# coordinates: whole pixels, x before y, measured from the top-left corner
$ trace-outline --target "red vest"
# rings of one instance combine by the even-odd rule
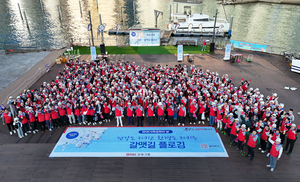
[[[294,132],[291,128],[288,132],[288,134],[287,138],[292,140],[296,140],[297,135],[296,130],[295,128]]]
[[[277,145],[277,147],[279,150],[277,151],[275,142],[272,146],[270,153],[270,155],[277,158],[279,156],[279,152],[281,148],[282,147],[281,144]]]
[[[74,112],[75,115],[78,116],[80,115],[80,111],[79,108],[76,108]]]
[[[71,108],[67,107],[67,115],[71,115],[73,111],[72,110]]]
[[[116,106],[115,108],[115,116],[118,117],[122,116],[122,114],[121,110],[119,110]]]
[[[137,107],[136,111],[136,115],[139,117],[143,116],[143,111],[139,108]]]
[[[245,128],[243,133],[242,129],[240,129],[238,136],[238,140],[241,141],[245,141],[246,131],[246,130]]]
[[[151,108],[150,106],[147,111],[148,116],[150,117],[154,116],[152,115],[154,114],[152,109]]]
[[[110,114],[110,108],[106,105],[104,105],[104,113],[108,114],[109,112]]]
[[[33,113],[29,113],[29,118],[30,122],[35,122],[36,119],[34,114]]]
[[[158,106],[158,116],[163,116],[164,114],[164,110],[160,108],[162,107]]]
[[[51,115],[52,119],[56,119],[60,116],[58,116],[58,112],[54,110],[51,110]]]
[[[132,112],[131,108],[127,107],[126,113],[127,111],[127,116],[131,117],[132,115],[133,117],[133,110]]]
[[[174,116],[174,110],[173,110],[170,108],[168,108],[167,112],[168,110],[168,116]]]
[[[248,144],[247,142],[248,146],[249,146],[253,148],[255,148],[257,141],[258,137],[259,136],[256,136],[257,138],[254,142],[253,136],[252,133],[249,137]]]
[[[45,120],[48,120],[49,121],[51,117],[50,113],[46,112],[45,113]]]
[[[185,113],[181,107],[180,106],[178,115],[182,117],[186,116],[185,115]]]
[[[237,129],[235,125],[235,121],[232,126],[232,128],[230,134],[234,135],[235,137],[237,134]],[[239,126],[239,125],[238,124],[238,126]]]
[[[58,109],[59,113],[60,116],[64,116],[66,113],[64,108],[63,110],[60,106]]]
[[[28,121],[26,117],[26,116],[19,115],[19,116],[22,120],[21,123],[24,124],[28,123]]]
[[[266,134],[271,132],[270,131],[269,129],[267,132],[265,128],[262,133],[261,138],[262,139],[265,141],[269,140],[268,139],[268,135]]]
[[[6,123],[12,123],[13,121],[11,116],[7,116],[9,115],[7,113],[3,113],[4,118]]]
[[[45,117],[44,114],[40,113],[38,113],[38,121],[40,122],[44,122],[45,121]]]

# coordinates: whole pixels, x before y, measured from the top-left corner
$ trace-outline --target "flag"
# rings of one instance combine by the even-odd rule
[[[121,27],[121,25],[119,24],[117,24],[116,29],[116,36],[118,34],[119,30]]]
[[[92,28],[92,25],[90,23],[88,26],[88,30],[89,32]]]

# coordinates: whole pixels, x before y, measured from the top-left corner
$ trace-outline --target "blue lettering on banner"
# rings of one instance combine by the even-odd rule
[[[140,130],[139,133],[142,134],[170,134],[174,132],[171,130]]]
[[[75,131],[71,132],[69,132],[66,136],[67,139],[73,139],[77,137],[78,137],[79,133]]]

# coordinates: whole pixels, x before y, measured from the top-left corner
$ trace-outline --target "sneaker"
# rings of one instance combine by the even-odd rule
[[[269,164],[267,165],[265,166],[267,167],[271,167],[271,165]]]
[[[201,124],[201,121],[199,121],[198,124]]]
[[[181,125],[184,126],[184,124]]]
[[[82,123],[79,123],[80,126]]]
[[[15,132],[17,131],[13,130],[14,133],[17,133]]]
[[[274,168],[271,168],[270,171],[273,172],[274,170]]]
[[[50,131],[52,131],[51,127],[49,130]]]
[[[86,124],[86,122],[83,122],[83,124]]]
[[[263,151],[262,149],[261,153],[265,153],[264,149]]]
[[[178,123],[178,126],[180,126],[180,123]]]
[[[31,133],[31,131],[27,131],[27,133]]]
[[[192,123],[193,122],[190,122],[190,126]]]
[[[269,153],[265,156],[269,157],[270,155],[270,153]]]
[[[92,124],[90,123],[89,121],[88,125]]]
[[[110,123],[110,118],[109,121]]]
[[[240,150],[240,153],[243,153],[243,150]]]
[[[102,121],[100,121],[99,124],[102,124]]]
[[[10,132],[10,135],[12,135],[12,132]]]
[[[237,150],[239,150],[239,148],[234,149]]]
[[[263,149],[259,148],[257,149],[261,150]]]
[[[24,137],[19,137],[21,139]]]
[[[34,134],[37,132],[33,131],[33,135]]]
[[[196,124],[194,121],[194,126]]]
[[[202,120],[202,124],[205,124],[204,120],[203,122]]]
[[[27,136],[27,133],[23,134],[26,136]]]

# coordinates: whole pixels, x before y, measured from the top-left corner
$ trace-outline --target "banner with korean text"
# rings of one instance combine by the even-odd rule
[[[229,157],[218,134],[213,127],[68,127],[61,137],[49,157]]]

